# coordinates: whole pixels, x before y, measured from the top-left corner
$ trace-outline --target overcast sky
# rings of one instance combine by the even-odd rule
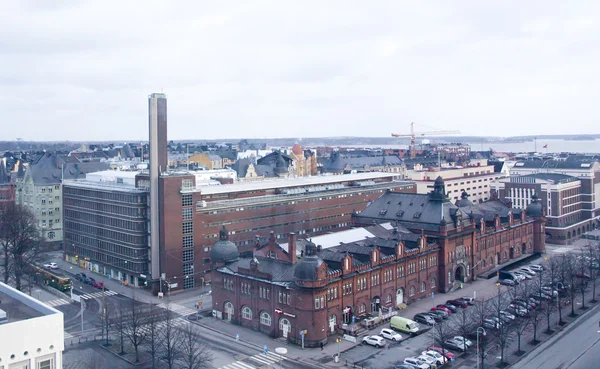
[[[414,120],[419,130],[456,129],[465,135],[509,135],[577,133],[599,133],[600,2],[596,1],[366,1],[147,1],[3,1],[0,13],[0,108],[2,112],[2,139],[51,140],[147,140],[147,94],[163,90],[168,96],[169,139],[250,137],[387,136],[392,132],[406,132]]]

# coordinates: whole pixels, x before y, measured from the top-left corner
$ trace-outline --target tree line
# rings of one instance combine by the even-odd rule
[[[550,334],[554,332],[552,328],[553,320],[558,325],[564,325],[563,315],[566,308],[570,317],[576,317],[575,300],[581,298],[581,310],[587,309],[586,298],[590,299],[587,303],[596,303],[596,290],[599,278],[600,260],[600,243],[590,243],[580,249],[578,253],[567,253],[547,259],[543,270],[513,286],[503,286],[497,283],[498,291],[495,296],[486,300],[477,300],[472,307],[461,309],[447,319],[435,324],[432,328],[433,339],[437,346],[444,347],[446,341],[458,335],[479,341],[478,353],[482,369],[486,355],[495,348],[499,350],[500,364],[505,365],[506,348],[513,339],[517,339],[517,348],[515,353],[518,357],[523,354],[521,338],[528,331],[532,331],[532,344],[539,344],[538,331],[545,328],[545,333]]]
[[[150,357],[151,367],[173,369],[177,368],[188,369],[207,369],[212,367],[213,356],[208,346],[201,341],[195,331],[193,324],[186,320],[180,325],[181,318],[170,310],[157,307],[156,305],[141,303],[134,298],[126,302],[121,302],[114,311],[109,311],[107,307],[103,306],[102,323],[102,335],[106,346],[110,345],[109,338],[111,333],[118,343],[121,354],[125,354],[127,349],[133,350],[135,361],[139,362],[142,353],[147,353]]]

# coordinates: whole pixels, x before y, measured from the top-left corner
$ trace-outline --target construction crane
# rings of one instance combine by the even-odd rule
[[[405,133],[400,134],[394,133],[391,134],[392,137],[411,137],[410,146],[410,151],[411,159],[415,159],[414,158],[416,154],[415,149],[415,137],[418,136],[434,135],[445,134],[457,134],[461,132],[457,130],[443,130],[437,131],[415,132],[414,129],[414,122],[411,122],[410,129],[410,133]]]

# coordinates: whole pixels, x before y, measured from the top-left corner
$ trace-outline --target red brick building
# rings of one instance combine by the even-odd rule
[[[3,161],[0,161],[0,206],[4,203],[15,203],[15,186],[13,180],[12,180],[9,172],[7,171]]]
[[[394,310],[399,306],[438,291],[438,264],[439,245],[429,242],[425,236],[412,233],[406,229],[385,224],[370,227],[373,237],[324,249],[308,240],[297,240],[295,234],[290,234],[286,249],[278,245],[276,235],[272,232],[268,238],[255,240],[252,252],[248,257],[240,257],[234,244],[228,240],[228,231],[222,228],[219,240],[212,248],[211,257],[214,268],[212,286],[214,316],[262,332],[272,337],[286,337],[290,342],[301,344],[301,332],[305,331],[304,346],[316,347],[321,343],[327,343],[328,337],[338,330],[355,331],[360,320],[367,318],[376,319],[380,315]],[[297,245],[305,247],[298,256]]]
[[[242,251],[252,249],[255,236],[266,236],[273,231],[277,238],[286,239],[291,232],[307,237],[350,228],[352,211],[360,211],[386,191],[397,191],[416,192],[413,183],[392,181],[394,175],[387,173],[366,173],[295,178],[238,183],[213,186],[196,187],[196,179],[193,172],[163,172],[159,178],[159,248],[160,270],[166,277],[164,283],[171,285],[172,290],[198,287],[210,281],[210,251],[222,227],[226,225],[230,233],[230,238]],[[154,291],[159,291],[159,281],[155,281]],[[137,181],[148,180],[143,175],[139,175]]]

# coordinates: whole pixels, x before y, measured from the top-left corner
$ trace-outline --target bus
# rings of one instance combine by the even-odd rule
[[[46,268],[42,266],[31,264],[33,274],[37,283],[43,283],[63,292],[68,292],[71,288],[71,279],[63,271],[55,269]]]

